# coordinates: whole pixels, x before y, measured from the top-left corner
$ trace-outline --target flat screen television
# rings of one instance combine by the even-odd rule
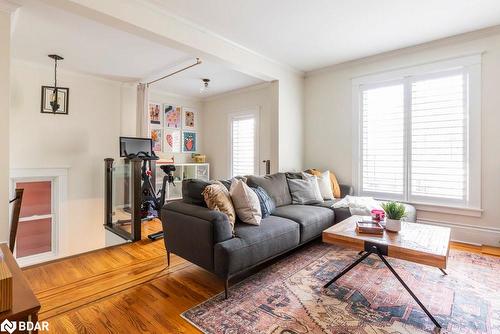
[[[131,154],[135,155],[141,152],[145,152],[150,156],[154,156],[153,147],[153,143],[151,138],[124,137],[120,137],[120,157],[126,157]]]

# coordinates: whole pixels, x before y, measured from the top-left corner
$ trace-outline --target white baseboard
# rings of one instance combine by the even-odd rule
[[[484,245],[500,247],[500,228],[487,227],[441,221],[429,219],[417,219],[418,223],[433,225],[443,226],[451,228],[451,240],[475,245]]]

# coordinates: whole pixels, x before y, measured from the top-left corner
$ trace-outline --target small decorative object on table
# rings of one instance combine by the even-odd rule
[[[356,222],[356,230],[358,233],[375,234],[382,235],[384,230],[382,226],[381,226],[379,222],[371,220],[371,218],[370,217],[366,217]]]
[[[206,161],[206,155],[196,154],[194,154],[193,153],[192,158],[195,163],[205,163]]]
[[[372,211],[371,209],[371,216],[373,221],[376,222],[384,221],[385,219],[385,212],[382,210],[377,209],[373,209]]]
[[[12,275],[7,265],[4,260],[2,250],[0,250],[0,313],[12,309]]]
[[[401,219],[406,216],[406,211],[405,207],[402,203],[392,202],[383,203],[382,206],[385,212],[386,216],[386,223],[385,227],[388,231],[399,232],[401,229]]]

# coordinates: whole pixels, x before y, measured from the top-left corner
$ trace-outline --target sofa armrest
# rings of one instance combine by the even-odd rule
[[[354,188],[352,186],[343,184],[340,184],[341,196],[342,198],[348,195],[352,196],[353,194],[354,196]]]
[[[213,248],[215,244],[232,238],[232,230],[227,216],[223,213],[199,206],[185,203],[178,201],[168,203],[162,208],[161,217],[162,224],[165,235],[164,238],[165,246],[169,252],[173,252],[189,261],[213,272]]]

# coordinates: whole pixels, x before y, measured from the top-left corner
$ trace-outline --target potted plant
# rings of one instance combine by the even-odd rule
[[[401,203],[392,201],[381,204],[386,214],[386,224],[385,228],[389,231],[397,232],[401,230],[401,219],[405,217],[406,213],[405,206]]]

